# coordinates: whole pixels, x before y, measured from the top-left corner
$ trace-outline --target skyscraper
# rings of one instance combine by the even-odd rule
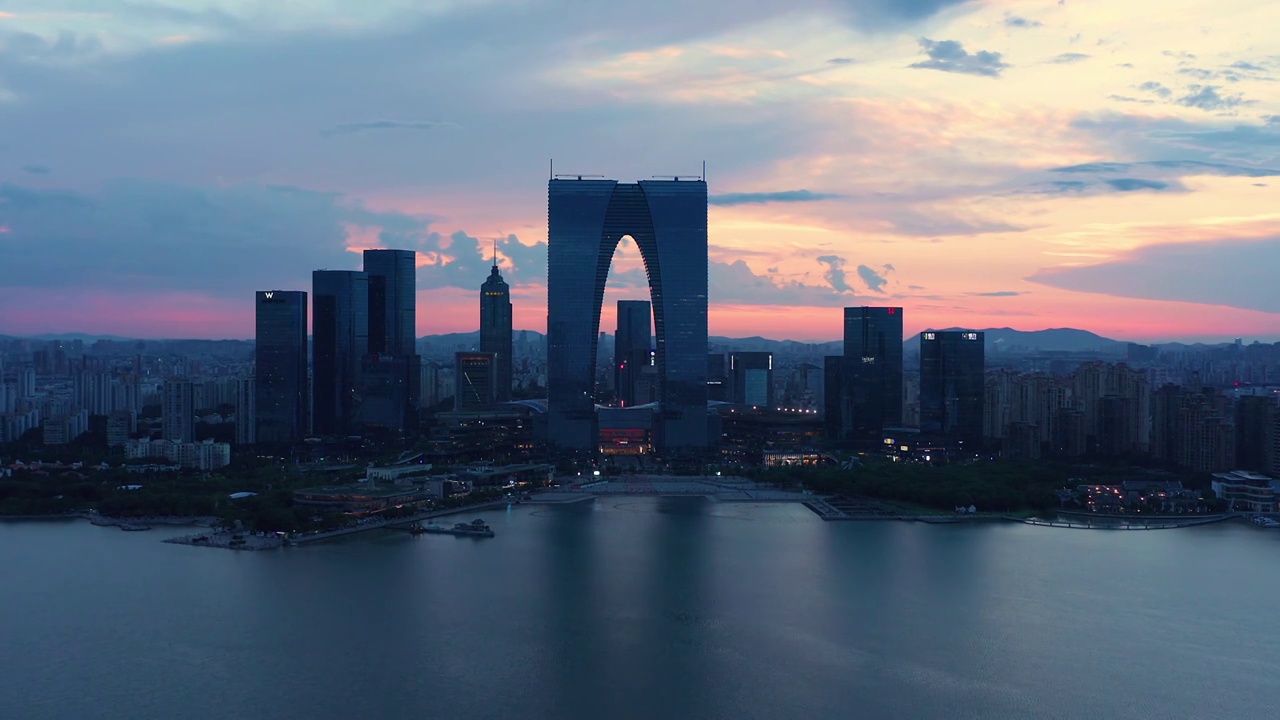
[[[313,305],[313,362],[312,405],[314,432],[318,435],[347,435],[353,433],[360,394],[360,370],[363,357],[368,353],[369,301],[368,277],[363,271],[313,271],[312,301]]]
[[[553,179],[549,181],[548,264],[548,431],[552,444],[583,451],[596,447],[595,368],[601,308],[608,271],[617,245],[624,234],[633,238],[640,250],[649,279],[656,339],[655,360],[659,373],[660,424],[657,430],[657,445],[661,450],[707,446],[706,377],[708,281],[707,188],[705,181],[657,180],[626,184],[611,180],[575,180]]]
[[[495,251],[494,260],[490,276],[481,286],[480,319],[480,351],[495,355],[495,398],[499,403],[511,400],[513,343],[512,332],[512,307],[509,288],[500,274]]]
[[[842,434],[846,438],[863,444],[879,442],[883,428],[901,425],[902,421],[903,369],[903,310],[899,307],[846,307],[844,311],[844,380],[842,384],[841,421]]]
[[[369,353],[401,357],[415,354],[416,296],[415,250],[370,249],[363,252],[364,273],[368,276],[368,321]]]
[[[773,357],[771,352],[734,352],[729,355],[729,372],[731,387],[731,401],[739,404],[769,408],[774,407],[773,366]]]
[[[421,361],[416,351],[416,251],[407,250],[372,249],[363,251],[364,271],[368,278],[368,356],[362,361],[363,391],[364,401],[357,412],[357,423],[366,427],[376,427],[396,435],[416,432]]]
[[[185,378],[169,378],[164,381],[162,391],[162,435],[165,440],[182,443],[194,442],[195,438],[195,413],[192,384],[190,380]]]
[[[647,398],[642,402],[637,396],[637,386],[642,369],[648,365],[650,358],[652,304],[647,301],[622,300],[617,302],[617,326],[614,341],[614,361],[613,365],[614,385],[618,400],[624,407],[647,403]]]
[[[455,356],[455,375],[456,381],[455,410],[468,410],[481,408],[493,404],[495,396],[496,359],[493,353],[483,352],[457,352]]]
[[[307,331],[307,292],[282,290],[256,292],[255,379],[255,437],[258,444],[292,444],[300,442],[308,432]]]
[[[928,331],[921,333],[920,351],[921,355],[921,431],[927,434],[939,435],[964,444],[966,448],[981,448],[983,435],[985,360],[984,333],[964,330],[956,331]]]

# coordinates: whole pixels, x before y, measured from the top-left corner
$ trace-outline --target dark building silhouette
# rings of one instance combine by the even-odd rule
[[[612,180],[551,180],[549,184],[548,261],[548,430],[550,443],[565,448],[589,451],[596,447],[595,372],[601,307],[608,272],[617,244],[625,234],[638,245],[649,278],[656,339],[655,356],[660,407],[655,442],[660,450],[707,447],[708,442],[706,369],[708,281],[707,232],[707,186],[703,181],[655,180],[626,185]]]
[[[368,276],[369,312],[369,353],[398,356],[415,355],[416,285],[415,251],[405,250],[369,249],[363,252],[364,272]]]
[[[1272,472],[1273,460],[1273,440],[1276,435],[1276,428],[1280,415],[1280,408],[1274,396],[1241,396],[1236,400],[1235,413],[1236,455],[1235,468],[1263,473]]]
[[[369,370],[363,395],[374,402],[362,402],[355,420],[361,426],[378,429],[396,435],[416,433],[421,361],[416,352],[416,252],[411,250],[371,249],[363,251],[364,271],[368,278],[368,354],[372,357],[362,360],[362,367]]]
[[[455,375],[456,379],[455,410],[469,410],[487,407],[495,402],[496,359],[493,353],[483,352],[457,352],[455,356]]]
[[[728,377],[726,356],[721,353],[709,353],[707,357],[707,377],[708,401],[729,401],[730,387]]]
[[[775,398],[773,378],[773,357],[771,352],[732,352],[729,356],[729,375],[731,387],[731,401],[738,404],[771,409],[775,407]]]
[[[495,252],[494,262],[490,275],[481,287],[480,310],[480,351],[495,355],[495,396],[498,403],[511,400],[513,343],[512,330],[512,307],[509,287],[500,274]]]
[[[368,277],[363,271],[313,271],[312,304],[312,374],[312,404],[313,432],[321,436],[348,435],[356,433],[355,421],[363,391],[360,378],[363,359],[368,354],[369,300]]]
[[[844,356],[825,356],[823,372],[823,416],[824,426],[827,438],[831,440],[840,440],[843,436],[843,414],[842,410],[843,394]]]
[[[190,379],[182,377],[165,378],[162,389],[162,434],[164,440],[182,443],[195,441],[195,409],[193,386]]]
[[[641,374],[651,363],[651,305],[649,301],[636,301],[625,300],[617,302],[617,325],[614,341],[614,387],[620,404],[627,407],[648,402],[648,395],[640,396]]]
[[[849,307],[844,309],[844,327],[843,350],[845,362],[841,401],[841,432],[844,438],[865,444],[879,442],[884,428],[902,425],[903,369],[903,310],[899,307]]]
[[[920,334],[921,370],[921,432],[963,443],[968,448],[980,448],[983,440],[985,356],[983,332],[960,330],[956,331],[927,331]]]
[[[309,431],[307,357],[307,292],[282,290],[256,292],[255,375],[255,412],[256,418],[255,439],[258,444],[294,444],[302,441]]]

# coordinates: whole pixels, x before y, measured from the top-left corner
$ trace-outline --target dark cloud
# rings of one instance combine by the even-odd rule
[[[887,278],[879,272],[872,268],[866,265],[859,265],[857,268],[857,273],[869,291],[884,294],[884,286],[888,284]],[[885,270],[886,273],[892,270]]]
[[[371,121],[341,124],[320,131],[321,136],[327,138],[338,136],[362,133],[372,131],[397,130],[428,130],[440,128],[457,127],[454,123],[443,121],[406,121],[376,120]]]
[[[306,287],[311,269],[358,267],[358,257],[346,251],[346,226],[374,227],[408,235],[426,230],[426,222],[406,215],[374,213],[337,195],[283,187],[244,186],[198,187],[132,181],[112,183],[94,194],[65,190],[40,190],[11,185],[0,186],[0,224],[11,228],[7,242],[0,244],[0,285],[22,286],[111,288],[117,286],[143,290],[201,291],[230,298],[264,287]]]
[[[709,281],[710,299],[712,303],[802,307],[841,307],[858,299],[855,294],[837,291],[827,286],[811,285],[796,281],[779,281],[757,274],[741,259],[730,263],[711,262],[709,266]]]
[[[1257,72],[1265,72],[1266,69],[1258,65],[1244,61],[1237,61],[1228,66],[1234,69]]]
[[[967,295],[977,297],[1013,297],[1022,295],[1027,293],[1016,291],[995,291],[993,292],[979,292],[967,293]]]
[[[1173,171],[1180,176],[1209,174],[1214,175],[1252,177],[1267,177],[1280,176],[1280,170],[1209,162],[1181,160],[1130,162],[1099,162],[1052,168],[1049,172],[1064,173],[1115,173],[1130,172],[1136,169],[1153,169]]]
[[[801,189],[796,190],[748,193],[728,193],[709,196],[708,204],[719,206],[733,206],[755,204],[780,203],[793,203],[814,202],[841,198],[839,194],[819,193]]]
[[[922,37],[918,42],[929,59],[909,65],[911,68],[939,70],[940,71],[989,77],[999,77],[1002,71],[1010,66],[1002,61],[1002,54],[997,52],[981,51],[971,54],[957,41],[950,40],[936,41]]]
[[[1177,104],[1209,111],[1222,110],[1228,110],[1244,104],[1250,104],[1254,101],[1245,101],[1241,95],[1224,95],[1219,93],[1220,86],[1203,85],[1190,85],[1187,94],[1177,99]]]
[[[215,297],[239,298],[264,287],[308,288],[312,269],[358,269],[361,257],[347,247],[374,246],[417,250],[428,263],[419,268],[419,286],[477,288],[488,274],[492,242],[457,232],[447,235],[431,230],[429,217],[373,211],[341,195],[291,187],[248,185],[198,187],[153,182],[119,181],[95,193],[0,185],[0,225],[10,228],[0,248],[0,286],[154,291],[199,292]],[[496,243],[504,258],[503,271],[512,284],[544,284],[546,276],[546,243],[524,245],[513,235]]]
[[[1180,74],[1189,76],[1201,80],[1207,80],[1215,77],[1216,73],[1207,69],[1192,67],[1186,67],[1184,68],[1180,68],[1177,72]]]
[[[1153,81],[1148,81],[1139,85],[1137,89],[1147,92],[1149,92],[1163,98],[1167,98],[1172,95],[1172,91],[1159,82]]]
[[[847,65],[856,63],[855,59],[847,57],[837,57],[826,60],[826,63],[834,65]]]
[[[847,283],[845,270],[843,268],[846,262],[844,258],[831,255],[816,258],[819,263],[826,265],[827,269],[824,272],[824,277],[834,291],[841,292],[850,292],[854,289]]]
[[[1148,190],[1161,191],[1171,189],[1172,185],[1166,182],[1135,178],[1117,178],[1104,180],[1105,183],[1114,189],[1119,192],[1130,192]]]
[[[1049,62],[1056,64],[1073,64],[1090,58],[1089,55],[1081,53],[1063,53],[1051,59]]]
[[[1280,267],[1280,237],[1261,240],[1226,240],[1156,245],[1138,249],[1119,259],[1095,265],[1043,270],[1026,279],[1032,282],[1068,290],[1123,297],[1208,304],[1280,314],[1280,294],[1275,293],[1274,268]]]
[[[900,29],[920,21],[925,20],[950,7],[971,4],[971,0],[838,0],[837,5],[842,5],[847,9],[851,24],[860,29],[867,31],[880,31]]]
[[[1010,28],[1025,29],[1042,27],[1043,23],[1039,21],[1033,20],[1018,16],[1007,15],[1004,20],[1004,25]]]
[[[26,165],[21,167],[22,171],[28,174],[37,175],[46,175],[51,173],[52,169],[46,166],[40,165]]]

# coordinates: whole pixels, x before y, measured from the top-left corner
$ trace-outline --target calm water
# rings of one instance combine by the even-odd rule
[[[824,523],[800,506],[723,504],[689,499],[615,499],[553,508],[524,506],[484,515],[498,534],[493,540],[388,535],[267,553],[240,553],[159,543],[176,529],[133,534],[77,522],[0,523],[0,716],[8,718],[847,718],[851,717],[1270,718],[1280,715],[1280,532],[1233,525],[1153,532],[1109,532],[998,525],[966,527],[892,523]]]

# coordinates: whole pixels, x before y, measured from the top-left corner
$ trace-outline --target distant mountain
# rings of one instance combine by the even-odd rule
[[[1119,355],[1126,351],[1126,343],[1103,337],[1088,331],[1066,328],[1031,331],[1021,331],[1008,328],[983,329],[988,354],[1051,352],[1096,352]],[[711,336],[708,341],[712,351],[772,352],[778,355],[837,355],[842,353],[842,342],[838,340],[811,343],[789,340],[776,340],[755,336],[744,338]],[[479,331],[467,333],[456,333],[419,337],[419,348],[425,351],[451,351],[461,347],[477,347],[479,342]],[[911,335],[904,341],[904,353],[919,353],[919,335]],[[542,342],[545,336],[540,332],[516,330],[517,342],[523,332],[528,342]],[[605,335],[605,349],[612,348],[612,335]],[[963,328],[945,328],[952,331]]]
[[[1062,328],[1033,331],[1021,331],[1008,328],[990,328],[980,330],[984,335],[987,354],[1050,352],[1094,352],[1119,355],[1126,351],[1126,343],[1103,337],[1091,332],[1072,328]],[[904,351],[909,354],[919,353],[919,334],[910,336],[904,343]],[[958,330],[971,328],[944,328],[938,330]]]

